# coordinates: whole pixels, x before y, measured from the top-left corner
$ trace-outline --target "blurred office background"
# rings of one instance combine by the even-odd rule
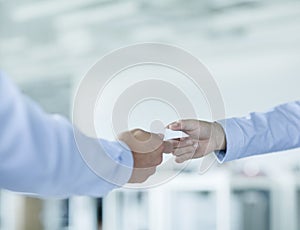
[[[0,68],[15,81],[24,92],[38,102],[46,111],[70,116],[74,91],[80,79],[92,64],[109,51],[134,43],[151,41],[177,45],[185,49],[201,59],[210,69],[220,89],[224,100],[227,117],[245,115],[252,111],[263,111],[278,104],[299,99],[300,71],[300,0],[294,0],[151,0],[128,0],[124,1],[106,0],[49,0],[45,1],[29,0],[0,1]],[[197,168],[193,164],[184,172],[168,183],[150,190],[119,190],[112,193],[103,201],[86,197],[74,197],[68,200],[40,200],[19,195],[6,191],[0,191],[0,229],[6,230],[37,229],[97,229],[102,227],[106,230],[122,229],[139,230],[162,229],[179,230],[183,229],[228,230],[267,230],[300,229],[300,150],[296,149],[279,154],[249,158],[213,167],[204,175],[197,175]]]

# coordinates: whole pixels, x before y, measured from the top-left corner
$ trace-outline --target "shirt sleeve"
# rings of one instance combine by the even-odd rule
[[[215,153],[220,163],[224,162],[255,155],[286,150],[294,148],[300,147],[300,101],[296,101],[277,106],[269,111],[264,113],[251,113],[248,117],[238,118],[232,118],[218,121],[222,126],[225,132],[226,136],[227,147],[226,151],[219,151]]]
[[[124,143],[115,142],[99,139],[92,142],[102,146],[103,151],[99,151],[99,148],[90,148],[89,156],[95,156],[99,159],[97,172],[101,172],[102,167],[107,176],[103,177],[88,165],[78,149],[74,136],[73,128],[69,121],[62,117],[57,115],[50,115],[41,110],[34,102],[21,94],[8,78],[0,74],[0,168],[0,188],[41,196],[65,197],[75,195],[86,195],[98,197],[103,196],[113,189],[123,185],[128,181],[131,175],[133,164],[133,160],[131,152],[128,148],[124,148]],[[105,161],[101,162],[101,159],[107,159],[108,157],[111,161]]]

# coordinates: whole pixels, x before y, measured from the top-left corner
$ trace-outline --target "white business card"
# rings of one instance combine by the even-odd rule
[[[170,129],[165,129],[164,136],[164,140],[176,139],[179,138],[187,137],[189,136],[185,133],[181,131],[174,131]]]

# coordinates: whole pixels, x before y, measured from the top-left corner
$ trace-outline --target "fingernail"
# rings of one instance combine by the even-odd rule
[[[176,122],[170,125],[172,127],[176,127],[180,125],[178,124],[180,123]]]

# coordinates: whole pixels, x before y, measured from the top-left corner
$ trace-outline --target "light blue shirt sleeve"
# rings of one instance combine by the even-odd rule
[[[226,136],[227,147],[226,151],[219,151],[215,153],[220,163],[246,157],[267,153],[280,151],[300,147],[300,101],[296,101],[278,106],[265,113],[251,113],[248,117],[238,118],[232,118],[218,121],[222,126],[225,132]]]
[[[0,73],[0,188],[41,196],[65,197],[75,195],[84,195],[100,197],[105,195],[111,190],[120,186],[128,181],[131,175],[133,164],[133,160],[131,152],[128,148],[124,148],[124,143],[114,142],[101,139],[97,140],[105,151],[99,152],[97,148],[91,150],[90,155],[94,155],[100,159],[104,158],[108,155],[111,160],[112,164],[108,165],[104,162],[99,162],[98,166],[101,172],[101,167],[105,168],[105,173],[110,176],[107,178],[102,178],[93,171],[84,161],[77,147],[73,132],[73,128],[69,121],[62,117],[57,115],[50,115],[41,110],[35,103],[28,98],[22,95],[19,91],[9,79]],[[123,170],[125,165],[128,170]],[[117,181],[117,184],[112,182]]]

